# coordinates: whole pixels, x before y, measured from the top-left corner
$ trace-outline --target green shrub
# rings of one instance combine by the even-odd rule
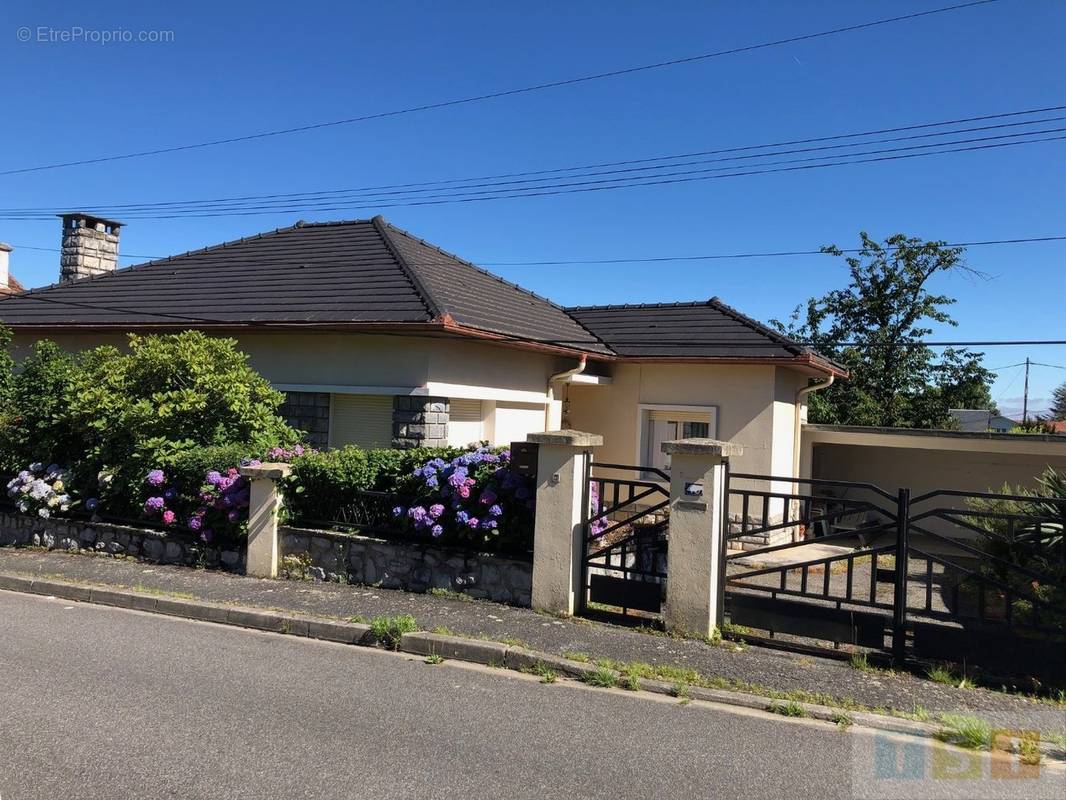
[[[354,502],[358,493],[369,489],[373,478],[366,451],[353,447],[346,447],[341,449],[307,453],[292,460],[292,473],[287,480],[284,494],[287,511],[291,518],[302,521],[327,521],[336,518],[340,509]]]
[[[296,441],[297,435],[276,413],[284,397],[250,367],[233,340],[215,338],[193,331],[172,335],[130,336],[128,352],[104,345],[72,356],[50,341],[40,341],[13,376],[9,367],[0,383],[6,402],[0,412],[0,466],[12,475],[33,461],[69,466],[76,491],[109,516],[139,516],[145,497],[144,482],[149,470],[164,469],[181,492],[195,497],[208,469],[226,470],[271,446]]]

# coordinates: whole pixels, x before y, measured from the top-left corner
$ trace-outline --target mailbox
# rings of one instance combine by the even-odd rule
[[[537,471],[539,444],[521,441],[511,443],[511,469],[520,474],[531,478],[536,477]]]

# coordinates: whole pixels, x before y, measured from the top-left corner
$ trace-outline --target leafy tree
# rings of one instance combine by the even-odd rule
[[[824,253],[844,258],[851,278],[848,286],[809,300],[805,306],[797,307],[788,324],[774,323],[790,336],[810,342],[817,350],[846,366],[852,377],[810,397],[811,421],[827,423],[920,428],[942,427],[949,424],[949,407],[992,408],[989,390],[992,374],[981,366],[983,354],[949,347],[937,359],[933,350],[921,342],[932,332],[931,323],[957,325],[945,309],[957,301],[947,295],[931,293],[925,286],[936,274],[962,270],[974,273],[962,263],[963,249],[899,234],[878,243],[862,231],[860,253],[846,256],[837,246],[822,247]]]
[[[1066,383],[1063,383],[1053,391],[1052,400],[1050,410],[1050,419],[1057,421],[1066,420]]]

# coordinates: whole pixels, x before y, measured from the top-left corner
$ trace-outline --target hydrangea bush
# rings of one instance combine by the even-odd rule
[[[145,518],[159,521],[165,526],[190,531],[209,543],[219,536],[232,539],[246,532],[250,494],[249,482],[240,475],[238,467],[231,467],[223,471],[214,469],[206,472],[200,485],[195,491],[190,492],[188,486],[183,487],[180,481],[169,477],[163,469],[149,470],[144,481],[144,490],[147,495],[142,507]],[[241,466],[254,466],[260,463],[257,459],[244,459]]]
[[[527,550],[531,548],[534,516],[534,489],[532,480],[510,469],[510,451],[506,449],[497,452],[484,445],[448,460],[436,457],[414,470],[412,476],[399,487],[400,494],[411,498],[408,502],[395,505],[391,514],[399,527],[434,539],[492,550]]]
[[[40,463],[33,463],[26,469],[21,471],[7,483],[7,493],[19,511],[24,514],[30,514],[47,519],[54,515],[69,512],[77,503],[70,490],[70,473],[55,464],[46,467]]]

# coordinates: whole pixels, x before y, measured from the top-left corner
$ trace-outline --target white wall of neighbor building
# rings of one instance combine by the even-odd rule
[[[940,488],[967,491],[998,491],[1005,485],[1035,487],[1035,479],[1049,466],[1066,471],[1066,438],[1014,435],[968,437],[948,434],[938,435],[845,430],[834,431],[808,427],[804,431],[804,474],[818,478],[871,482],[892,493],[903,487],[910,488],[914,495]]]

